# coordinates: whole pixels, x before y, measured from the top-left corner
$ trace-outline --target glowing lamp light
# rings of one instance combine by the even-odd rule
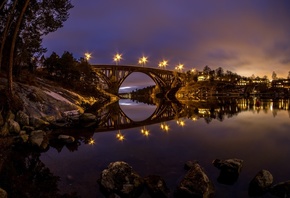
[[[92,138],[90,138],[88,142],[89,145],[94,145],[95,144],[95,140]]]
[[[91,59],[92,55],[91,53],[86,52],[84,55],[86,60],[89,61]]]
[[[138,63],[142,65],[143,67],[148,61],[148,57],[143,56],[140,58],[139,59]]]
[[[176,121],[178,125],[183,127],[184,125],[185,127],[185,121],[181,120],[178,120]]]
[[[141,129],[141,132],[144,136],[148,137],[150,134],[149,130],[145,128],[145,126]]]
[[[122,141],[126,140],[125,139],[125,137],[119,130],[116,136],[117,140]]]
[[[114,55],[113,59],[116,63],[117,66],[120,61],[121,59],[122,61],[122,54],[121,54],[118,53]]]
[[[158,65],[158,67],[162,68],[166,68],[168,64],[168,61],[166,60],[161,61]]]
[[[169,125],[165,123],[161,123],[161,125],[160,126],[163,131],[168,132],[170,130]]]
[[[177,70],[181,72],[183,70],[184,66],[183,64],[179,64],[174,68]]]
[[[195,117],[190,118],[193,120],[191,121],[197,121],[197,118]]]

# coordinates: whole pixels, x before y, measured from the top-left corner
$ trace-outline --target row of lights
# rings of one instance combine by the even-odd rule
[[[122,59],[122,54],[118,53],[116,53],[113,57],[113,61],[118,65]],[[143,68],[148,61],[148,57],[144,56],[143,55],[140,59],[139,57],[138,64],[139,64],[143,66]],[[158,68],[159,67],[163,69],[164,69],[168,66],[168,62],[167,60],[163,60],[158,64]],[[176,70],[181,71],[184,69],[184,65],[182,64],[178,64],[175,68]],[[92,54],[90,53],[85,53],[84,56],[85,54],[85,58],[88,62],[92,57]]]
[[[125,135],[122,134],[120,130],[119,129],[116,135],[116,139],[121,142],[123,142],[125,139]],[[163,122],[160,125],[161,130],[165,132],[168,132],[170,129],[169,125],[167,123]],[[143,136],[148,137],[149,137],[150,133],[150,131],[144,126],[143,126],[140,131]],[[180,119],[179,119],[177,120],[176,121],[177,125],[181,126],[182,127],[186,126],[185,125],[185,121]],[[89,146],[90,145],[94,145],[95,144],[95,140],[92,138],[91,137],[88,141]],[[196,121],[196,118],[192,118],[193,121]]]
[[[161,130],[165,132],[168,132],[170,129],[169,125],[167,123],[163,122],[160,125]],[[143,136],[148,137],[149,137],[150,133],[150,131],[144,126],[143,126],[140,131]],[[121,142],[125,140],[125,136],[122,134],[120,130],[119,129],[116,135],[116,139]],[[177,123],[178,125],[183,127],[185,124],[185,122],[184,121],[179,119],[178,121],[177,119]],[[88,142],[90,146],[95,144],[95,140],[92,138],[90,138]]]

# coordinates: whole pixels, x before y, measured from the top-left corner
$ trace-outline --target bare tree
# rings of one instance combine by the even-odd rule
[[[8,0],[4,0],[1,4],[0,6],[0,10],[2,10],[7,1]]]
[[[16,5],[18,1],[16,0],[15,0],[9,12],[6,23],[5,24],[4,30],[1,36],[2,36],[2,38],[0,50],[0,72],[1,70],[2,60],[4,47],[6,42],[6,40],[9,30],[10,29],[12,20],[13,14],[15,10]],[[3,8],[6,1],[3,1],[3,5],[2,3],[1,8],[0,11]]]
[[[30,0],[26,0],[23,6],[20,14],[17,20],[16,26],[13,35],[11,45],[10,53],[9,58],[8,75],[8,94],[11,99],[13,96],[13,84],[12,86],[13,80],[12,81],[13,71],[13,64],[14,52],[16,41],[19,31],[20,27],[25,11],[26,11],[29,4]]]

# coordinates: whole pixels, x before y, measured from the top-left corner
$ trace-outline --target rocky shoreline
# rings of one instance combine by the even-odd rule
[[[37,78],[35,83],[29,85],[19,82],[14,82],[13,84],[16,95],[20,100],[22,104],[22,109],[16,112],[8,111],[5,97],[1,96],[0,123],[0,171],[1,173],[6,158],[10,155],[11,147],[15,144],[23,144],[27,146],[30,146],[37,150],[44,150],[48,148],[51,138],[55,138],[60,142],[65,144],[74,140],[74,138],[65,134],[54,134],[54,129],[59,128],[77,127],[88,128],[97,125],[98,121],[96,116],[90,113],[84,113],[86,106],[90,106],[95,103],[101,103],[100,98],[89,97],[85,97],[56,85],[52,82],[44,79]],[[7,83],[7,78],[0,78],[0,88],[1,94],[3,94]],[[0,197],[2,197],[3,192],[1,189],[0,193]],[[116,99],[110,96],[111,101]]]
[[[82,103],[92,104],[98,99],[90,98],[85,98],[76,94],[60,88],[56,88],[47,84],[41,79],[38,86],[30,86],[22,84],[15,84],[15,88],[24,105],[24,109],[14,113],[10,111],[4,114],[0,112],[0,173],[5,160],[10,152],[11,146],[16,142],[30,146],[34,149],[42,151],[48,149],[50,143],[54,141],[65,145],[69,145],[75,142],[76,138],[72,135],[68,134],[56,134],[53,130],[56,128],[92,128],[98,124],[98,118],[93,114],[89,113],[85,113]],[[177,197],[214,197],[215,193],[215,188],[211,179],[206,173],[203,167],[196,161],[190,161],[186,162],[184,167],[187,171],[176,187],[175,192],[170,192],[164,179],[158,175],[149,175],[143,178],[126,162],[118,161],[109,164],[107,168],[103,170],[98,181],[101,190],[106,197],[138,197],[146,187],[151,197],[169,197],[170,193]],[[248,192],[249,196],[262,196],[268,193],[274,196],[281,197],[290,197],[290,180],[281,183],[273,184],[273,175],[267,170],[259,170],[249,183]],[[237,181],[243,165],[243,160],[234,158],[224,160],[214,159],[212,163],[220,172],[217,182],[227,185],[231,185]],[[0,198],[7,198],[8,196],[6,191],[0,188]]]

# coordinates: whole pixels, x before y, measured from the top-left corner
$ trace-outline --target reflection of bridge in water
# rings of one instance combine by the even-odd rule
[[[215,119],[222,121],[227,118],[229,118],[245,111],[250,111],[257,112],[262,111],[266,113],[271,112],[275,118],[279,110],[287,110],[290,118],[290,103],[289,99],[269,100],[262,100],[251,98],[252,99],[236,98],[225,98],[223,99],[219,99],[204,101],[195,101],[179,102],[175,103],[167,101],[158,103],[154,112],[146,119],[142,121],[134,121],[127,116],[122,110],[117,102],[104,109],[99,109],[99,126],[95,130],[95,132],[100,132],[120,130],[147,126],[173,120],[181,118],[186,118],[194,120],[203,118],[207,124],[208,123]]]
[[[185,116],[185,112],[183,106],[179,103],[166,102],[162,103],[156,105],[156,109],[149,117],[144,120],[140,121],[134,121],[127,116],[120,107],[118,102],[115,103],[103,110],[100,110],[99,117],[100,118],[99,127],[95,129],[95,132],[101,132],[119,130],[132,128],[141,127],[148,125],[156,124],[162,122],[173,120]]]

